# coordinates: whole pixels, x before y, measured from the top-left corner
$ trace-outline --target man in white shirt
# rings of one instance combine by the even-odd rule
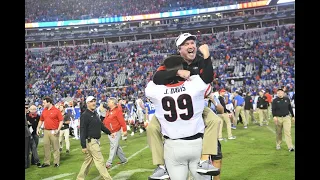
[[[141,133],[145,132],[144,131],[142,128],[143,126],[145,117],[143,112],[145,108],[144,103],[141,97],[141,95],[139,95],[138,99],[135,100],[136,106],[137,110],[136,108],[136,114],[139,122],[140,130],[139,128],[140,132]]]
[[[188,172],[190,171],[195,179],[200,180],[211,179],[209,175],[200,174],[199,164],[205,172],[209,169],[219,170],[210,163],[203,163],[200,159],[202,151],[202,139],[205,127],[204,121],[202,115],[204,108],[204,98],[211,93],[211,84],[205,84],[199,75],[194,75],[190,77],[190,81],[186,81],[179,77],[173,80],[171,84],[163,85],[157,85],[152,82],[149,82],[145,90],[146,95],[153,103],[156,109],[155,114],[159,121],[161,126],[161,132],[165,138],[164,147],[164,157],[165,163],[168,173],[165,178],[169,178],[169,175],[171,180],[185,180],[188,176]],[[164,64],[167,70],[178,69],[183,69],[182,63],[183,59],[181,56],[171,56],[164,60]]]

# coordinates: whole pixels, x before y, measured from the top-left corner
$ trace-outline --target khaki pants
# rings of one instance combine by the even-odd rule
[[[267,117],[270,118],[272,118],[272,110],[271,112],[272,107],[272,103],[269,103],[268,109],[268,113]]]
[[[267,125],[268,125],[269,121],[268,113],[268,109],[259,109],[258,107],[259,121],[260,126],[264,125],[263,124],[263,120],[265,120]]]
[[[245,115],[247,119],[247,123],[248,125],[251,120],[251,123],[253,123],[254,119],[253,112],[252,108],[251,110],[245,110]],[[250,121],[249,120],[250,118]]]
[[[64,137],[66,145],[66,150],[70,150],[70,146],[69,135],[70,131],[69,133],[69,128],[62,130],[60,130],[60,134],[59,139],[60,148],[63,149],[63,141],[62,143],[63,137]]]
[[[202,154],[209,155],[217,155],[218,134],[219,126],[221,122],[221,118],[214,113],[210,108],[206,107],[205,106],[203,113],[204,122],[206,127],[204,132],[202,150]],[[164,163],[164,152],[162,136],[160,128],[160,124],[155,115],[148,125],[147,130],[147,138],[150,150],[151,150],[152,154],[153,164],[156,165],[163,165]]]
[[[54,164],[59,164],[60,162],[59,142],[59,134],[54,135],[53,133],[52,135],[52,130],[44,130],[44,135],[43,139],[44,147],[44,163],[50,165],[51,154],[51,150],[50,148],[52,144],[53,148],[53,152],[54,160]]]
[[[245,116],[244,107],[242,106],[237,106],[235,109],[235,118],[237,122],[238,120],[239,115],[241,115],[241,116],[243,123],[244,126],[247,126],[247,121]],[[236,125],[237,124],[233,125],[236,126]]]
[[[291,130],[291,117],[289,116],[285,116],[287,117],[277,117],[278,121],[278,124],[276,126],[276,145],[280,145],[282,141],[282,129],[283,129],[285,137],[285,139],[288,149],[292,148],[293,147],[292,143]]]
[[[77,180],[84,180],[87,175],[92,164],[93,161],[95,165],[100,174],[104,180],[112,180],[111,176],[110,176],[104,163],[104,159],[100,149],[99,140],[95,139],[91,139],[91,141],[90,143],[86,142],[87,152],[85,155],[85,160],[83,164],[77,177]]]
[[[226,113],[222,113],[224,114],[218,114],[219,117],[223,120],[221,123],[219,129],[219,138],[222,138],[222,135],[223,123],[224,125],[223,121],[225,122],[227,127],[228,138],[232,136],[231,127],[231,122],[228,114]]]

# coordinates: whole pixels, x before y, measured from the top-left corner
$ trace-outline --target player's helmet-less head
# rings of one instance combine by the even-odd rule
[[[183,57],[185,61],[190,62],[192,62],[195,58],[197,53],[197,49],[195,39],[196,41],[196,36],[192,35],[189,33],[184,33],[177,37],[175,42],[178,49],[179,54]]]
[[[172,55],[165,59],[163,63],[167,71],[168,70],[178,70],[183,69],[183,64],[182,64],[184,60],[183,59],[181,56],[177,55]]]

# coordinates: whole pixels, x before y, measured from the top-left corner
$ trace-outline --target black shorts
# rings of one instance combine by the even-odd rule
[[[221,160],[223,156],[222,155],[221,145],[218,139],[218,151],[217,155],[212,155],[211,158],[213,160]]]

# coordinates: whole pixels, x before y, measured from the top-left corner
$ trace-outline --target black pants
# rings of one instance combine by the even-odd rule
[[[31,135],[30,142],[30,149],[32,153],[31,158],[31,164],[35,164],[41,161],[39,161],[38,151],[37,153],[37,148],[39,140],[39,139],[38,135],[34,134],[36,135]]]
[[[221,145],[219,141],[218,140],[218,144],[217,148],[218,146],[218,151],[217,155],[212,155],[211,158],[213,160],[221,160],[222,158],[222,154]]]
[[[29,137],[25,137],[25,168],[29,168],[30,166],[30,135]]]

